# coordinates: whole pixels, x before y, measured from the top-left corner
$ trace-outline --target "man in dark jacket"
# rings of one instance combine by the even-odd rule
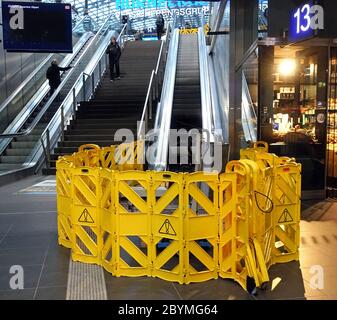
[[[158,14],[157,17],[156,22],[157,34],[158,40],[161,40],[162,35],[164,28],[164,26],[165,22],[162,14]]]
[[[114,73],[114,69],[116,69],[116,79],[120,79],[120,71],[119,62],[121,55],[121,49],[117,42],[115,37],[112,37],[111,42],[107,48],[106,52],[109,56],[110,73],[110,77],[111,81],[114,81],[115,77]]]
[[[61,67],[58,66],[58,62],[57,60],[53,60],[50,67],[49,67],[47,71],[46,76],[49,81],[50,89],[50,96],[52,96],[54,92],[60,84],[61,82],[61,76],[60,72],[62,71],[66,71],[72,68],[72,66],[64,67],[65,68]]]

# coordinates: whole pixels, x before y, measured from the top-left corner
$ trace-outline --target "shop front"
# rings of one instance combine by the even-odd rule
[[[321,199],[327,196],[336,196],[337,184],[337,34],[337,26],[331,22],[331,12],[337,5],[336,1],[316,1],[308,3],[301,1],[288,0],[283,3],[279,1],[269,1],[268,35],[256,42],[242,68],[243,75],[249,89],[249,98],[257,116],[257,139],[267,141],[270,145],[270,151],[280,156],[289,156],[295,158],[302,166],[302,187],[304,199]],[[310,24],[305,21],[312,19]]]

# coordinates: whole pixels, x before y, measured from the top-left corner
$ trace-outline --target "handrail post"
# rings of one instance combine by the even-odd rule
[[[64,139],[64,127],[65,123],[64,119],[65,121],[64,112],[64,105],[62,105],[61,108],[61,140],[63,143]]]
[[[95,86],[95,82],[94,81],[95,77],[94,74],[95,74],[93,71],[92,76],[92,91],[90,96],[94,94]]]
[[[153,95],[153,86],[151,89],[151,92],[149,100],[149,106],[148,111],[149,109],[148,113],[149,111],[148,117],[151,121],[152,119],[152,111]]]
[[[48,169],[50,166],[50,159],[51,161],[50,156],[50,134],[49,127],[46,132],[46,137],[47,141],[46,146],[46,154],[48,162]]]
[[[74,87],[73,90],[73,105],[72,103],[73,109],[73,118],[75,121],[76,117],[76,92]]]
[[[82,77],[83,81],[83,101],[86,101],[86,95],[85,80],[85,75],[83,72],[83,79]]]

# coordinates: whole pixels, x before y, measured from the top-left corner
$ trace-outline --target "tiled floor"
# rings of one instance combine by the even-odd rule
[[[68,250],[58,246],[57,241],[56,205],[55,200],[55,195],[25,194],[18,193],[18,191],[45,178],[35,176],[13,184],[6,186],[0,188],[0,299],[64,299],[66,294],[67,279],[69,259],[69,252]],[[9,272],[12,265],[18,265],[23,267],[24,273],[24,290],[12,290],[10,286],[10,280],[13,275]]]
[[[318,203],[304,203],[303,217],[307,220],[301,222],[301,238],[300,261],[282,265],[273,266],[270,270],[271,286],[267,291],[262,291],[256,296],[249,295],[235,282],[221,279],[198,284],[180,285],[151,278],[116,278],[104,271],[108,299],[163,299],[167,300],[176,299],[194,299],[198,300],[217,299],[221,300],[254,299],[337,299],[337,270],[336,266],[337,258],[337,202],[325,202]],[[57,241],[56,206],[55,193],[32,193],[28,194],[17,192],[43,180],[51,178],[35,176],[0,188],[0,299],[66,299],[69,259],[69,250],[58,246]],[[24,270],[24,290],[11,290],[10,285],[10,280],[12,276],[9,269],[14,265],[21,265]],[[311,288],[310,281],[314,275],[310,273],[313,266],[322,266],[324,273],[324,287],[320,289]],[[272,291],[272,284],[278,284]]]

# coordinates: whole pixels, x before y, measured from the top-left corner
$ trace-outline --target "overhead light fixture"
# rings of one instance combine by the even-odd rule
[[[283,59],[279,65],[279,73],[284,76],[289,76],[294,74],[296,69],[296,64],[295,60],[291,59]]]

